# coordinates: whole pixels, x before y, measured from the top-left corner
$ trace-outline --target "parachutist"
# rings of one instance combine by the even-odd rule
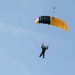
[[[52,8],[55,9],[55,7]]]
[[[49,44],[48,46],[45,46],[43,43],[41,47],[42,49],[42,51],[39,56],[40,58],[43,54],[43,59],[45,56],[45,52],[48,48]]]

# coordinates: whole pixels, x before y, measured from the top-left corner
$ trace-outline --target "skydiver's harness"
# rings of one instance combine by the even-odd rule
[[[43,45],[41,47],[43,50],[47,50],[48,49],[48,45],[47,47]]]

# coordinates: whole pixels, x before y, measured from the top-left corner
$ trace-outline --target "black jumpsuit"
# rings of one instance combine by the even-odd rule
[[[43,54],[43,59],[45,56],[45,52],[48,48],[48,46],[41,45],[43,46],[41,46],[42,50],[42,51],[39,56],[40,58]]]

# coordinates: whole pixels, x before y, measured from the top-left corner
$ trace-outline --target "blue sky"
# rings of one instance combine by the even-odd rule
[[[35,0],[0,0],[0,75],[75,75],[75,34],[75,18],[74,13],[75,15],[75,1],[73,0]],[[55,13],[54,15],[59,18],[66,22],[67,26],[68,26],[69,30],[68,32],[63,31],[63,30],[56,27],[45,25],[40,24],[36,25],[35,23],[35,19],[40,16],[43,15],[52,16],[53,14],[53,8],[55,5]],[[43,41],[46,45],[49,44],[49,48],[46,52],[46,54],[45,59],[39,58],[39,55],[41,51],[41,45]]]

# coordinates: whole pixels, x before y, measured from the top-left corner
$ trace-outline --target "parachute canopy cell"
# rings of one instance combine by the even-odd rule
[[[41,16],[35,20],[35,22],[36,24],[41,23],[50,25],[55,26],[62,29],[66,31],[68,31],[68,28],[65,22],[60,19],[56,18],[57,17],[47,16]]]

